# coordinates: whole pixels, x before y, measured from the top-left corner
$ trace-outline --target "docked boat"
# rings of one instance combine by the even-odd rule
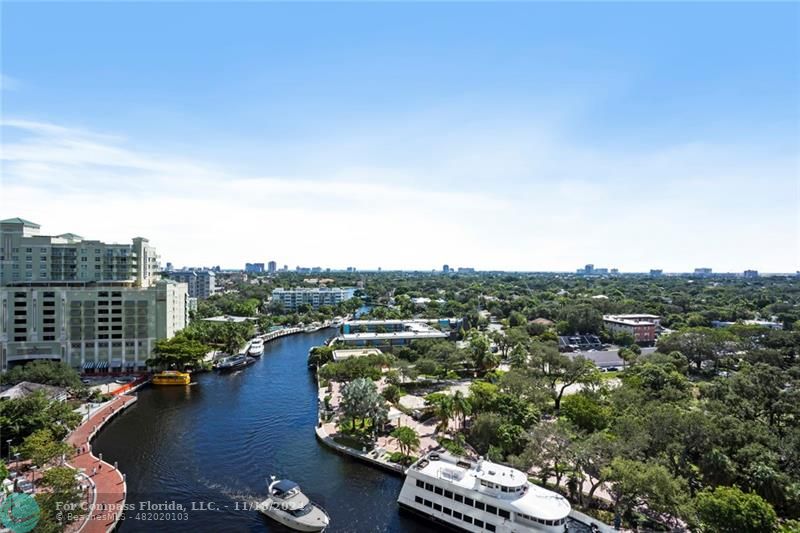
[[[402,509],[411,511],[432,521],[462,530],[473,532],[486,531],[502,533],[535,532],[564,533],[571,507],[568,501],[560,495],[530,483],[526,475],[521,471],[485,460],[472,461],[446,453],[431,452],[418,460],[408,469],[398,500]]]
[[[304,332],[309,333],[311,333],[319,331],[324,328],[323,324],[319,322],[314,322],[304,328]]]
[[[255,363],[255,359],[245,354],[239,354],[224,359],[219,362],[216,367],[220,372],[228,372],[241,369]]]
[[[176,371],[163,371],[154,375],[151,382],[155,385],[190,385],[191,377],[189,373]]]
[[[295,482],[288,480],[276,480],[275,476],[271,476],[268,488],[268,498],[259,504],[258,509],[261,513],[294,530],[306,532],[321,532],[328,526],[330,520],[325,510],[320,506],[310,501],[303,493]]]
[[[257,338],[252,340],[248,349],[248,354],[252,357],[260,357],[264,352],[264,342],[261,338]]]

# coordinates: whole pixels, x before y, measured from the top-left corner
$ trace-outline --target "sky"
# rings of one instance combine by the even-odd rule
[[[800,261],[800,3],[262,3],[0,3],[0,218],[20,216],[41,224],[43,234],[77,233],[87,238],[118,242],[145,235],[173,265],[242,268],[245,262],[277,261],[278,265],[432,270],[447,265],[489,270],[571,271],[587,263],[627,271],[689,271],[698,266],[723,271],[795,272]]]

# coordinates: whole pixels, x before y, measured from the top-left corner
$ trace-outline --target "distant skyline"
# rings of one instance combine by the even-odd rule
[[[439,270],[443,264],[486,270],[571,272],[587,263],[628,272],[684,272],[707,266],[718,272],[796,272],[800,267],[800,10],[798,3],[374,3],[5,3],[0,4],[0,120],[2,133],[0,219],[19,216],[41,224],[44,234],[73,232],[92,239],[123,242],[146,236],[173,265],[242,268],[246,262],[362,269]]]

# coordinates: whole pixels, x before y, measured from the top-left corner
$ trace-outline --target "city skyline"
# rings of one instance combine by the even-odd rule
[[[34,5],[5,4],[3,10],[1,218],[22,217],[42,225],[43,234],[75,233],[114,243],[144,235],[175,265],[242,267],[246,262],[276,259],[279,264],[430,271],[447,264],[485,270],[573,272],[587,262],[631,272],[686,272],[705,265],[717,272],[795,272],[800,266],[800,212],[798,208],[797,5],[464,5],[458,11],[435,5],[192,5],[53,5],[43,12]],[[146,24],[149,42],[139,37]]]

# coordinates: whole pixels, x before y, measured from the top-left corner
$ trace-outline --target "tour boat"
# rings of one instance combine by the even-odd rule
[[[289,528],[297,531],[312,532],[321,532],[328,526],[330,520],[325,510],[320,506],[312,502],[301,492],[300,488],[295,482],[288,480],[276,480],[275,476],[271,476],[268,488],[268,498],[259,504],[258,510],[262,513]]]
[[[260,357],[264,352],[264,342],[261,338],[256,338],[251,341],[248,351],[248,355],[255,357]]]
[[[432,452],[422,457],[409,467],[398,500],[401,509],[408,510],[435,522],[464,531],[477,532],[487,531],[500,533],[541,532],[564,533],[571,507],[568,501],[560,495],[530,483],[526,475],[518,470],[482,459],[473,461],[446,453]]]
[[[228,372],[244,368],[256,362],[255,359],[245,354],[239,354],[224,359],[219,362],[216,367],[220,372]]]
[[[151,382],[155,385],[190,385],[191,377],[189,373],[176,371],[163,371],[154,375]]]

